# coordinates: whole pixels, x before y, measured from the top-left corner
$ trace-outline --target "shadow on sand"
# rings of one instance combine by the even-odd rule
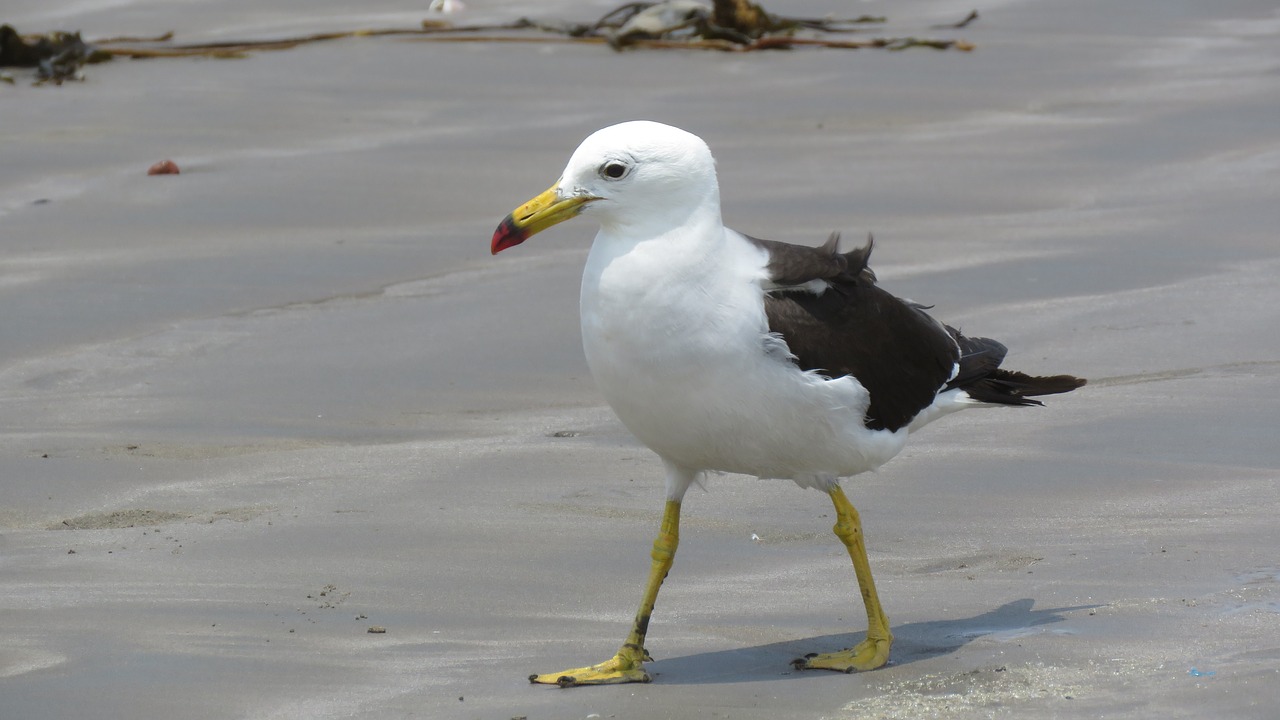
[[[848,647],[862,639],[861,633],[840,633],[737,649],[695,654],[652,662],[648,667],[656,682],[667,684],[705,684],[792,679],[802,677],[819,677],[829,673],[792,671],[789,665],[791,660],[810,652],[827,652]],[[1025,598],[1009,602],[989,612],[963,619],[910,623],[891,627],[895,637],[891,664],[904,665],[953,652],[976,638],[996,633],[1014,633],[1065,620],[1063,613],[1100,607],[1095,605],[1034,609],[1034,599]]]

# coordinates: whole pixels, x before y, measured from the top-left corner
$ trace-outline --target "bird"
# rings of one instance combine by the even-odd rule
[[[873,242],[842,253],[837,233],[816,247],[755,238],[724,226],[715,163],[707,143],[692,133],[655,121],[641,120],[615,124],[592,133],[576,148],[556,183],[506,216],[493,234],[490,249],[494,255],[579,214],[600,224],[585,263],[580,294],[582,349],[598,389],[626,428],[660,458],[665,472],[665,503],[646,584],[631,630],[616,655],[598,664],[530,676],[530,682],[564,687],[651,681],[645,639],[660,587],[671,568],[678,545],[681,507],[686,491],[709,473],[733,473],[787,481],[828,494],[836,512],[834,531],[852,561],[868,621],[865,638],[848,649],[807,655],[792,662],[796,668],[849,672],[874,670],[888,662],[893,636],[873,581],[859,514],[842,489],[841,479],[876,469],[900,452],[912,432],[947,414],[970,407],[1041,405],[1036,396],[1073,391],[1087,381],[1070,375],[1034,376],[1000,367],[1007,348],[995,340],[967,336],[932,317],[925,306],[896,297],[879,286],[869,263]]]

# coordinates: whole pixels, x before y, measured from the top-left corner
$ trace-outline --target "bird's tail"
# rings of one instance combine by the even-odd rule
[[[1087,380],[1069,375],[1033,376],[1021,372],[996,368],[984,377],[966,383],[962,387],[972,400],[987,403],[1009,405],[1041,405],[1042,403],[1032,397],[1070,392],[1085,385]]]
[[[946,327],[961,349],[960,370],[947,387],[964,389],[972,401],[992,404],[1022,406],[1043,404],[1031,397],[1070,392],[1086,384],[1087,380],[1069,375],[1035,376],[999,367],[1006,353],[1005,345],[989,338],[967,337],[954,328]]]

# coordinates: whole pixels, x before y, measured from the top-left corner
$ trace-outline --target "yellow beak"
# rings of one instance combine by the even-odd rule
[[[501,251],[519,244],[529,237],[550,227],[578,215],[586,203],[600,198],[588,195],[578,195],[567,198],[560,198],[558,183],[517,208],[500,223],[492,238],[491,253],[496,254]]]

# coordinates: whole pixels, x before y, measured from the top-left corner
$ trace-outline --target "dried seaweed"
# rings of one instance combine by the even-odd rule
[[[522,18],[507,24],[479,25],[458,25],[427,19],[419,28],[391,28],[319,33],[271,40],[186,44],[173,44],[170,36],[148,40],[114,38],[97,42],[107,54],[137,58],[185,56],[241,57],[254,52],[287,49],[307,44],[352,38],[392,36],[431,42],[511,42],[604,44],[617,49],[687,49],[737,51],[807,47],[900,50],[915,47],[939,49],[971,50],[973,46],[963,40],[905,37],[853,40],[843,36],[886,23],[884,17],[866,16],[851,18],[802,18],[774,15],[745,0],[717,0],[710,6],[695,0],[666,0],[662,2],[627,2],[590,23],[544,21]],[[952,27],[964,27],[977,18],[974,14]]]
[[[109,60],[112,56],[81,40],[80,33],[52,32],[44,35],[30,36],[20,35],[11,25],[0,25],[0,67],[12,67],[35,68],[37,84],[49,83],[60,84],[67,80],[81,79],[80,72],[83,65]]]
[[[424,20],[420,27],[371,29],[318,33],[267,40],[174,44],[172,32],[156,37],[112,37],[85,43],[78,33],[55,32],[39,36],[21,36],[9,25],[0,26],[0,67],[36,67],[37,83],[80,79],[83,65],[116,57],[139,58],[187,57],[240,58],[259,52],[289,49],[308,44],[358,38],[389,37],[436,42],[501,42],[573,43],[606,45],[615,49],[677,49],[740,52],[804,48],[905,50],[915,48],[970,51],[974,46],[964,40],[908,37],[849,38],[886,22],[884,17],[864,16],[846,19],[789,17],[770,13],[748,0],[716,0],[709,6],[696,0],[665,0],[661,2],[629,2],[607,12],[593,23],[548,22],[522,18],[510,23],[491,25],[454,25],[440,20]],[[977,19],[976,10],[960,22],[934,29],[962,29]]]

